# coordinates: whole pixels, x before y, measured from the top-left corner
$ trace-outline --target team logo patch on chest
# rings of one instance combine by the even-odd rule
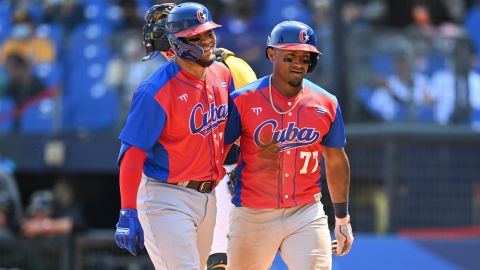
[[[298,128],[294,122],[288,123],[287,127],[283,129],[278,128],[278,124],[276,120],[270,119],[260,124],[255,130],[253,139],[258,147],[266,147],[272,144],[277,144],[279,152],[316,143],[320,137],[320,132],[314,128],[308,127]]]
[[[197,103],[192,110],[189,123],[191,134],[199,134],[203,136],[207,135],[214,130],[221,124],[226,122],[228,114],[227,105],[223,104],[217,107],[215,103],[210,103],[209,107],[205,111],[204,105],[200,103]]]

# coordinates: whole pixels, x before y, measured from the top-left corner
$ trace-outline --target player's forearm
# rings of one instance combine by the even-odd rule
[[[136,204],[137,192],[142,176],[143,168],[143,164],[146,157],[147,153],[133,146],[127,150],[121,162],[120,167],[120,181],[121,207],[124,208],[136,209]]]
[[[327,182],[329,190],[330,195],[333,203],[341,203],[348,202],[349,196],[350,174],[350,168],[348,160],[345,155],[345,158],[327,161],[326,164],[326,168]]]
[[[49,231],[47,231],[48,234],[57,235],[66,235],[70,234],[73,230],[73,225],[74,227],[73,221],[71,218],[67,217],[63,217],[61,218],[53,219],[51,222],[52,225]]]

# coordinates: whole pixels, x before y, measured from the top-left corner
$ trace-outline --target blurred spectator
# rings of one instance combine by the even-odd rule
[[[425,75],[412,71],[412,65],[404,54],[394,56],[394,73],[386,78],[379,78],[378,82],[380,86],[375,89],[370,99],[370,109],[377,113],[381,119],[389,121],[413,121],[418,120],[420,113],[425,113],[430,112],[430,117],[422,117],[433,121],[433,111],[436,104],[436,98],[428,85],[429,81]]]
[[[16,54],[10,54],[6,60],[6,68],[8,76],[8,83],[7,88],[6,95],[15,100],[16,104],[21,104],[27,101],[38,94],[45,90],[45,87],[43,83],[40,79],[33,75],[32,69],[30,63],[22,55]]]
[[[63,25],[67,31],[74,29],[74,27],[85,21],[84,6],[76,0],[43,0],[43,7],[44,10],[43,15],[43,22],[48,23],[59,23]]]
[[[2,62],[5,62],[11,54],[19,54],[30,61],[34,64],[41,62],[51,62],[55,60],[56,56],[56,52],[54,46],[50,40],[35,36],[36,25],[32,17],[25,10],[18,10],[13,17],[13,25],[11,31],[11,36],[5,42],[0,55]]]
[[[122,11],[122,19],[123,23],[119,26],[122,31],[129,30],[133,30],[140,31],[142,28],[144,22],[142,17],[138,15],[140,14],[137,3],[135,0],[120,0],[119,5]]]
[[[5,191],[4,190],[0,190],[0,239],[13,239],[15,235],[11,228],[12,208],[11,202],[9,194]]]
[[[53,190],[39,190],[32,193],[27,211],[27,218],[22,222],[21,229],[22,235],[30,238],[35,237],[60,236],[68,236],[81,231],[85,228],[82,210],[80,202],[75,201],[73,188],[67,179],[61,179],[55,183]]]
[[[16,104],[16,108],[10,117],[14,118],[14,129],[18,129],[19,126],[20,112],[40,94],[46,92],[45,86],[41,80],[33,74],[30,64],[27,60],[20,55],[16,54],[10,54],[6,61],[6,68],[8,76],[8,81],[6,93],[6,96],[14,100]]]
[[[17,184],[11,173],[4,171],[0,167],[0,231],[1,229],[0,235],[6,236],[12,234],[17,231],[21,221],[22,215],[22,208],[20,194]]]
[[[352,30],[358,28],[363,28],[368,27],[372,25],[378,25],[384,23],[384,18],[386,17],[387,9],[386,5],[384,1],[376,0],[365,0],[361,1],[355,0],[347,0],[342,7],[341,14],[341,18],[347,29]]]
[[[480,119],[472,119],[476,112],[480,112],[480,74],[474,69],[477,65],[477,56],[476,51],[471,42],[463,40],[458,42],[454,51],[452,65],[448,68],[435,72],[432,77],[432,86],[437,94],[445,97],[437,113],[440,118],[445,124],[449,121],[453,123],[466,124],[470,124],[480,123]]]
[[[422,32],[427,34],[438,35],[438,34],[447,37],[457,37],[463,34],[463,29],[453,20],[451,15],[445,4],[445,2],[436,0],[417,0],[413,6],[411,12],[413,20],[413,26]]]

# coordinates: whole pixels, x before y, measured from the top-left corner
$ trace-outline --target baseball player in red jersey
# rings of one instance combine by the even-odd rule
[[[219,270],[226,269],[227,263],[227,234],[229,227],[229,221],[228,217],[232,205],[230,201],[232,196],[228,185],[229,177],[227,174],[221,182],[220,181],[215,189],[217,212],[212,245],[211,248],[211,254],[207,261],[207,270]],[[146,50],[146,55],[143,60],[148,60],[154,57],[159,53],[163,54],[165,58],[170,59],[174,54],[172,50],[166,34],[165,20],[169,12],[176,5],[173,3],[165,3],[152,6],[145,15],[144,38],[144,43]],[[216,60],[226,65],[231,72],[235,87],[241,87],[255,80],[256,76],[254,72],[246,62],[235,56],[233,52],[223,48],[215,48]],[[238,159],[238,149],[233,147],[229,151],[223,166],[229,174],[233,170]]]
[[[143,236],[146,249],[156,269],[196,270],[205,268],[211,245],[216,213],[214,187],[225,176],[225,170],[222,166],[224,151],[223,139],[228,113],[227,107],[228,95],[235,88],[229,69],[224,65],[215,61],[216,38],[213,29],[220,26],[212,21],[210,13],[203,5],[189,2],[177,5],[170,11],[165,22],[168,38],[174,54],[171,60],[156,71],[145,81],[140,84],[133,97],[131,108],[125,126],[119,135],[122,145],[119,156],[120,174],[121,209],[115,237],[118,245],[136,255],[136,247],[143,244]]]
[[[260,79],[232,93],[229,102],[229,117],[224,144],[232,144],[240,137],[240,157],[237,169],[237,180],[232,201],[235,205],[230,217],[229,245],[228,250],[229,270],[268,270],[278,250],[290,270],[321,269],[331,269],[331,254],[344,255],[350,250],[353,240],[348,209],[349,179],[350,175],[349,162],[344,148],[346,140],[340,107],[335,96],[303,77],[314,69],[319,53],[316,47],[316,35],[310,27],[300,22],[286,21],[275,26],[268,39],[266,53],[267,57],[273,64],[273,74]],[[327,181],[336,216],[335,241],[331,241],[327,219],[321,201],[320,160],[324,156]]]

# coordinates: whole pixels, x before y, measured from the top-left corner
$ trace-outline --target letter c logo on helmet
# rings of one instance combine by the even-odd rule
[[[317,40],[316,35],[311,27],[301,22],[295,21],[285,21],[276,25],[273,29],[267,40],[266,53],[269,48],[275,48],[283,50],[306,51],[311,53],[311,61],[307,72],[312,72],[316,65],[318,57],[321,53],[316,47]],[[266,55],[268,59],[267,52]]]
[[[221,26],[213,21],[210,13],[206,7],[200,4],[191,2],[187,2],[176,5],[169,13],[166,21],[167,35],[172,48],[176,55],[181,58],[187,60],[195,61],[199,59],[203,53],[203,49],[199,46],[195,46],[182,41],[182,38],[196,35]]]
[[[301,30],[299,34],[299,39],[301,43],[307,43],[309,39],[309,37],[307,31],[308,30],[303,29],[305,30]]]
[[[200,23],[204,23],[207,19],[207,17],[205,13],[204,14],[203,10],[199,9],[197,12],[197,18]]]

